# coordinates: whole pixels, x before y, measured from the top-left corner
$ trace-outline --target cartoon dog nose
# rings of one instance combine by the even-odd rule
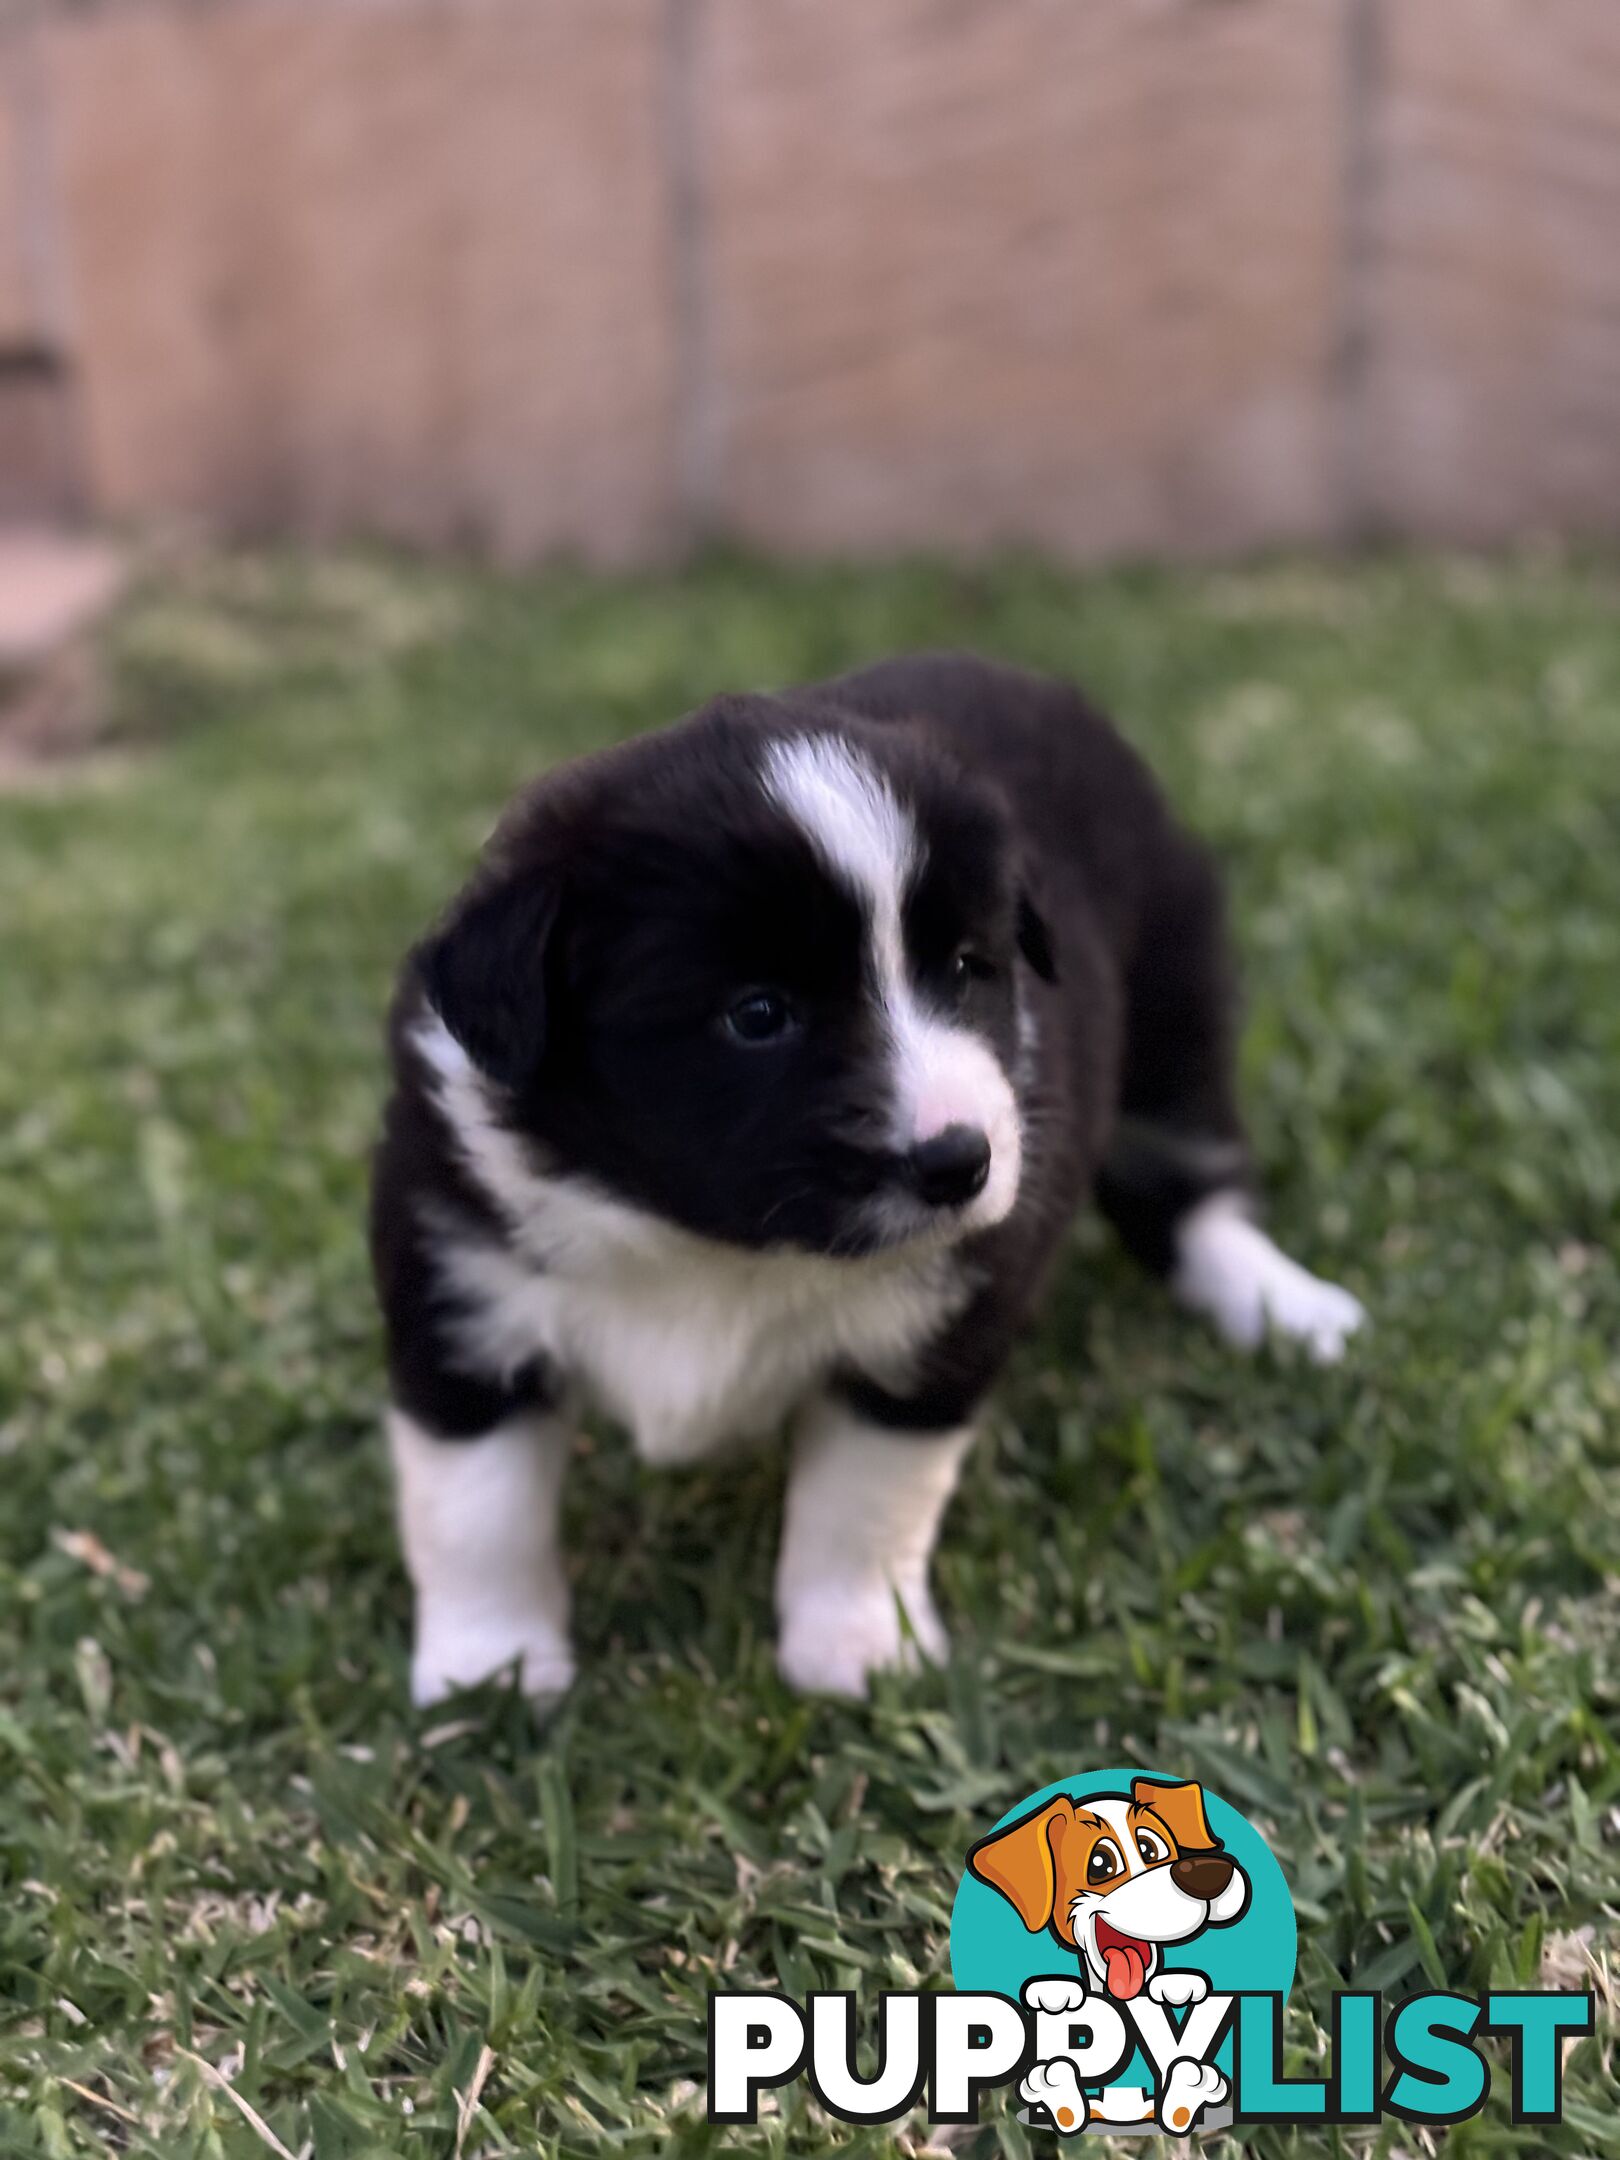
[[[914,1190],[930,1206],[952,1206],[966,1204],[984,1188],[991,1164],[991,1145],[984,1131],[958,1122],[912,1148],[906,1166]]]
[[[1224,1854],[1181,1855],[1171,1864],[1170,1875],[1175,1885],[1190,1896],[1205,1902],[1212,1901],[1225,1890],[1234,1873],[1234,1863]]]

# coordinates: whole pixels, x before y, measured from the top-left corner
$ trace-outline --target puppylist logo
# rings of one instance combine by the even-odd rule
[[[1376,2124],[1389,2115],[1423,2127],[1457,2124],[1485,2106],[1492,2073],[1479,2043],[1494,2038],[1506,2049],[1515,2124],[1560,2121],[1564,2047],[1593,2026],[1592,1994],[1507,1989],[1478,1995],[1430,1989],[1386,2010],[1377,1992],[1343,1991],[1332,2000],[1330,2057],[1320,2076],[1284,2077],[1282,2023],[1296,1958],[1296,1923],[1286,1880],[1262,1835],[1234,1808],[1193,1780],[1118,1769],[1068,1778],[1027,1797],[972,1846],[953,1908],[950,1950],[956,1993],[884,1992],[867,2022],[871,2070],[857,2061],[857,2002],[851,1993],[812,1994],[804,2006],[777,1992],[718,1991],[709,1998],[709,2120],[754,2123],[761,2093],[803,2076],[828,2113],[859,2125],[896,2121],[924,2100],[934,2122],[975,2123],[990,2091],[1015,2086],[1021,2120],[1065,2140],[1093,2127],[1115,2136],[1209,2132],[1235,2123]]]

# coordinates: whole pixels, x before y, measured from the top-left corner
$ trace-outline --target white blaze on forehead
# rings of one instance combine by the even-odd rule
[[[899,964],[901,957],[901,909],[905,889],[919,866],[921,854],[914,825],[880,773],[844,739],[828,735],[773,741],[766,753],[767,792],[793,818],[828,865],[867,907],[881,954]]]
[[[981,1036],[926,1010],[917,999],[907,971],[902,922],[905,893],[923,863],[924,849],[912,819],[875,766],[841,736],[819,735],[774,741],[765,754],[765,791],[797,823],[828,867],[862,904],[868,919],[874,980],[892,1050],[895,1088],[895,1146],[903,1152],[959,1123],[982,1130],[992,1143],[991,1169],[985,1187],[962,1220],[976,1228],[1001,1220],[1015,1202],[1021,1170],[1021,1130],[1013,1090],[999,1061]]]

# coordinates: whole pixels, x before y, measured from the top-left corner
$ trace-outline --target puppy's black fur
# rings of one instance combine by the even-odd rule
[[[434,1244],[446,1220],[505,1237],[499,1204],[462,1162],[414,1036],[431,1008],[493,1084],[507,1124],[544,1170],[583,1177],[634,1206],[725,1244],[857,1256],[869,1249],[871,1204],[898,1176],[875,1093],[874,1017],[859,991],[862,912],[760,787],[762,748],[780,737],[835,732],[876,763],[924,842],[924,867],[904,906],[904,947],[922,993],[968,1018],[1016,1081],[1026,1141],[1023,1176],[1013,1212],[960,1249],[974,1290],[900,1386],[854,1368],[833,1377],[858,1410],[889,1428],[937,1431],[964,1424],[1005,1361],[1079,1202],[1093,1191],[1129,1247],[1153,1269],[1171,1265],[1177,1220],[1205,1194],[1246,1181],[1246,1150],[1232,1089],[1233,1004],[1218,884],[1204,852],[1175,825],[1145,765],[1072,687],[964,656],[904,658],[782,696],[721,697],[679,726],[588,758],[547,777],[512,808],[466,892],[407,961],[392,1014],[394,1087],[376,1163],[372,1244],[396,1402],[435,1434],[476,1437],[520,1405],[554,1401],[559,1379],[538,1359],[516,1374],[481,1369],[445,1300]],[[797,1018],[785,1040],[743,1052],[713,1024],[727,1000],[761,983],[783,988]]]

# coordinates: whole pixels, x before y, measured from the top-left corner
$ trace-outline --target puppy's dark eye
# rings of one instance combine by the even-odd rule
[[[972,983],[989,979],[995,971],[992,963],[974,950],[964,947],[955,954],[950,964],[949,981],[953,993],[959,997],[965,995]]]
[[[750,1046],[766,1044],[781,1039],[793,1025],[793,1014],[789,1002],[781,993],[770,990],[753,990],[738,998],[723,1014],[723,1028],[734,1040]]]
[[[1168,1845],[1153,1832],[1145,1829],[1138,1829],[1135,1834],[1135,1841],[1139,1854],[1148,1865],[1156,1865],[1170,1857]]]
[[[1115,1847],[1110,1842],[1102,1841],[1094,1847],[1087,1865],[1087,1882],[1094,1885],[1111,1879],[1122,1871],[1122,1860]]]

